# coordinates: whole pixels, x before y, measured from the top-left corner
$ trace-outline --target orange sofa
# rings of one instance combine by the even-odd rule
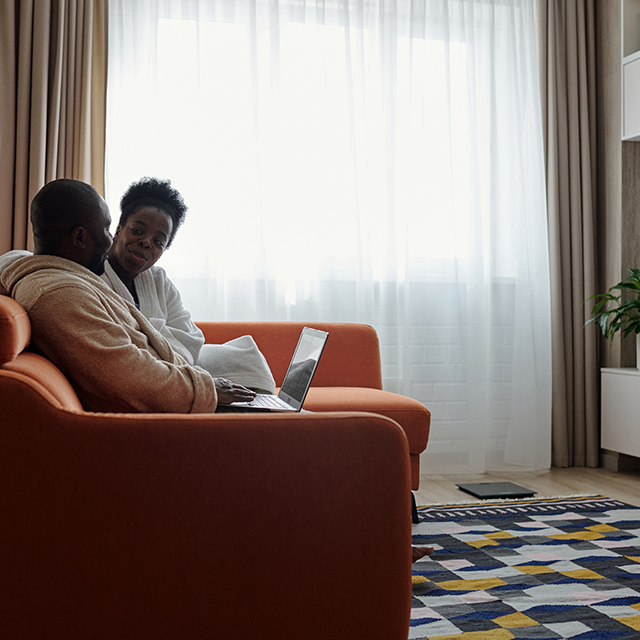
[[[285,640],[407,639],[411,596],[410,503],[410,467],[407,440],[398,424],[386,416],[357,412],[256,415],[103,414],[84,412],[70,383],[54,365],[37,354],[24,351],[31,335],[28,318],[22,307],[5,295],[0,300],[0,638],[21,640],[71,638],[137,639],[202,638]],[[328,350],[317,379],[325,384],[338,355]],[[328,390],[309,399],[311,409],[341,394]],[[279,339],[269,332],[269,349],[257,331],[253,331],[268,357]],[[334,348],[341,344],[339,325],[330,327]],[[335,372],[338,380],[352,380],[348,365]],[[281,362],[273,360],[274,374],[281,379]],[[209,336],[215,324],[202,325]]]

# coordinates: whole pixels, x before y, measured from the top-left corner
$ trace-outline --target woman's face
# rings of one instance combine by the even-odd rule
[[[117,227],[110,255],[117,260],[122,270],[132,278],[154,265],[164,252],[171,235],[173,224],[171,219],[164,211],[152,206],[144,206],[132,213],[124,224]]]

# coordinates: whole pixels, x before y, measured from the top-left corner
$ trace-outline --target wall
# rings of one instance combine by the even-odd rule
[[[640,234],[637,223],[637,213],[640,209],[640,142],[621,142],[621,0],[596,2],[597,67],[598,79],[597,93],[598,111],[597,117],[598,223],[598,264],[599,290],[603,292],[627,276],[629,268],[640,266]],[[635,340],[616,338],[612,347],[602,338],[600,346],[600,365],[606,367],[635,367]]]

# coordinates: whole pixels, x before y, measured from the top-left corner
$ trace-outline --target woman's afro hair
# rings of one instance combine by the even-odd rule
[[[188,209],[180,193],[172,187],[170,180],[162,180],[151,177],[145,177],[131,184],[121,198],[120,203],[121,214],[118,225],[123,226],[131,215],[140,208],[147,206],[153,206],[165,212],[171,219],[173,224],[171,236],[167,244],[167,249],[172,242],[178,229],[184,221]]]

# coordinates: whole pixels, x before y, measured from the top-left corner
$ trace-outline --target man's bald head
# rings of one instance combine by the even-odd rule
[[[55,255],[75,261],[99,275],[103,272],[104,259],[111,244],[109,229],[111,221],[107,205],[95,188],[85,182],[69,179],[59,179],[48,183],[36,194],[31,205],[31,216],[36,254]]]
[[[36,194],[31,205],[31,218],[36,246],[40,245],[49,246],[56,243],[59,235],[69,232],[73,227],[87,225],[100,210],[100,204],[101,197],[94,187],[84,182],[68,179],[59,179],[48,183]]]

